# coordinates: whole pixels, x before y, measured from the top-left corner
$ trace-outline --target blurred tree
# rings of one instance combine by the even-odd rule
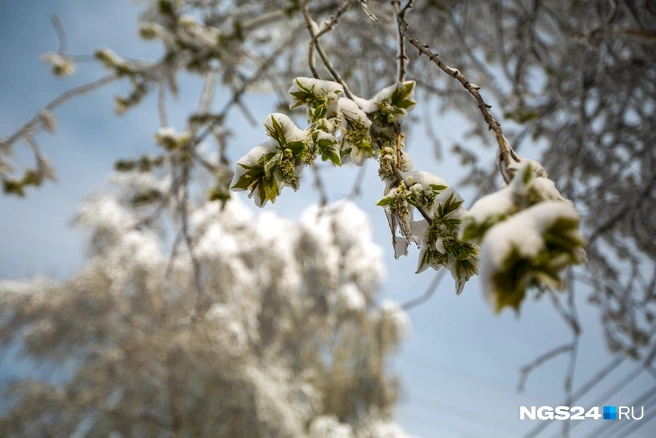
[[[591,300],[599,306],[609,346],[637,358],[653,357],[656,309],[656,228],[656,150],[651,146],[656,139],[656,9],[650,0],[543,1],[539,0],[362,2],[320,0],[225,2],[217,0],[147,0],[139,30],[140,37],[161,43],[162,57],[152,62],[124,58],[103,47],[91,57],[106,66],[109,75],[59,96],[29,121],[0,142],[0,170],[5,192],[18,195],[54,176],[37,143],[38,132],[55,130],[54,109],[72,97],[118,80],[130,82],[133,91],[116,99],[116,111],[123,114],[150,93],[157,93],[161,128],[157,133],[158,154],[122,160],[115,165],[121,173],[143,175],[154,169],[167,175],[164,184],[131,193],[139,209],[139,229],[146,234],[166,210],[171,212],[176,233],[174,256],[182,244],[187,248],[197,292],[207,287],[195,242],[202,245],[201,230],[192,220],[195,183],[210,175],[213,181],[206,197],[230,208],[230,188],[250,191],[259,205],[275,199],[285,185],[297,189],[303,167],[311,166],[322,205],[328,204],[316,159],[338,165],[376,159],[384,186],[380,203],[389,217],[396,254],[406,254],[409,242],[421,245],[418,269],[447,267],[452,273],[459,293],[480,262],[485,287],[496,308],[520,306],[528,285],[549,296],[573,330],[572,344],[544,357],[567,352],[575,355],[580,330],[574,305],[575,281],[593,286]],[[467,212],[459,195],[440,178],[415,171],[405,151],[403,130],[418,119],[405,117],[415,104],[415,94],[423,98],[422,107],[458,112],[471,119],[471,145],[454,144],[447,152],[462,161],[461,187],[474,187],[481,198],[496,186],[497,170],[488,164],[494,156],[507,187],[479,201]],[[279,111],[291,115],[287,102],[308,109],[309,126],[303,131],[279,113],[266,119],[267,134],[273,138],[241,159],[235,173],[226,156],[230,131],[223,121],[236,109],[253,120],[241,97],[254,88],[274,91],[281,101]],[[189,114],[187,126],[169,127],[165,96],[178,93],[177,79],[182,71],[203,76],[205,84],[196,110]],[[57,76],[73,74],[89,57],[69,54],[61,25],[55,20],[61,42],[58,52],[43,55]],[[36,160],[33,168],[15,170],[9,155],[20,140],[33,149]],[[444,156],[443,139],[430,128],[434,115],[427,111],[425,121],[437,155]],[[188,318],[199,322],[211,304],[201,293]],[[213,108],[213,95],[218,85],[230,90],[231,96],[219,109]],[[583,260],[578,218],[587,241],[587,265],[573,270],[568,267]],[[208,154],[199,146],[212,137],[218,146],[218,154]],[[566,274],[570,293],[563,299],[552,291],[564,287]],[[98,236],[99,255],[112,243]],[[543,164],[519,157],[515,151],[525,151]],[[529,236],[540,236],[537,246],[523,245]],[[165,335],[172,339],[194,329],[187,328]],[[355,425],[345,413],[328,411]],[[492,114],[503,117],[504,130]],[[497,151],[487,149],[493,137]],[[178,259],[171,256],[171,273]]]
[[[191,209],[189,219],[194,257],[170,257],[162,251],[162,220],[154,221],[147,230],[134,228],[140,219],[134,208],[136,192],[155,189],[163,183],[148,174],[115,176],[112,193],[98,194],[81,205],[77,222],[90,230],[90,256],[84,268],[65,283],[41,278],[28,282],[0,282],[0,332],[5,343],[19,339],[26,356],[56,366],[66,362],[73,374],[64,384],[30,379],[16,382],[8,390],[9,409],[0,420],[0,434],[4,437],[95,436],[251,437],[406,436],[390,419],[398,396],[398,380],[389,374],[387,360],[407,329],[407,315],[393,302],[376,303],[376,291],[385,274],[381,249],[372,242],[366,215],[348,201],[320,213],[317,208],[308,209],[299,222],[289,222],[269,213],[253,223],[251,212],[237,200],[230,200],[222,211],[216,203],[205,202]]]

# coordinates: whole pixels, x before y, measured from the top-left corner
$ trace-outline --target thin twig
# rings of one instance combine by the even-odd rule
[[[315,186],[319,192],[320,198],[320,207],[323,207],[327,205],[329,201],[327,192],[325,186],[321,177],[319,169],[314,165],[311,166],[313,173],[315,182]]]
[[[64,29],[57,15],[53,14],[51,17],[51,21],[54,27],[58,37],[59,43],[58,54],[62,55],[66,54],[68,42],[66,34]]]
[[[361,190],[361,186],[365,176],[367,167],[367,161],[358,169],[358,172],[354,181],[351,191],[348,196],[348,199],[354,199],[360,196]]]
[[[508,168],[511,166],[512,162],[519,162],[520,160],[504,136],[500,125],[491,114],[489,110],[492,107],[486,103],[479,92],[480,88],[479,86],[468,81],[458,69],[452,68],[447,65],[440,59],[438,55],[430,50],[427,45],[422,43],[411,35],[408,29],[408,25],[402,17],[398,17],[398,21],[399,27],[405,37],[420,53],[425,55],[444,72],[455,79],[473,96],[477,103],[480,111],[490,130],[495,132],[499,150],[498,160],[501,173],[507,183],[511,181],[513,175],[508,172]]]
[[[416,202],[417,206],[416,207],[417,209],[427,222],[429,226],[433,223],[433,219],[429,213],[422,207],[421,208],[420,202]],[[411,185],[405,179],[398,169],[394,166],[393,170],[399,182],[403,182],[408,189]],[[411,194],[413,197],[415,196]]]
[[[135,229],[150,225],[154,221],[160,216],[164,209],[168,204],[170,200],[173,195],[177,190],[180,184],[181,180],[180,178],[175,178],[172,183],[164,197],[152,213],[144,218],[140,220],[131,227]]]
[[[618,10],[618,5],[616,0],[608,0],[611,4],[611,9],[609,13],[605,19],[598,24],[592,28],[586,31],[581,34],[574,35],[573,38],[577,39],[581,39],[590,37],[607,25],[613,20]]]
[[[578,315],[575,298],[575,286],[572,268],[567,273],[568,287],[568,301],[569,313],[572,323],[572,348],[569,353],[569,362],[564,387],[566,395],[566,405],[571,406],[573,401],[572,398],[573,384],[578,354],[578,350],[581,332],[580,331],[580,324],[578,319]],[[563,425],[563,438],[570,438],[570,422],[568,418]]]
[[[557,347],[540,356],[532,362],[527,365],[523,366],[520,370],[520,377],[517,388],[517,392],[523,392],[527,380],[531,372],[545,363],[561,354],[571,351],[574,346],[570,343]]]
[[[204,298],[200,275],[200,264],[193,251],[193,242],[189,230],[189,222],[188,215],[189,213],[188,204],[190,173],[190,167],[189,163],[185,163],[182,170],[182,198],[179,205],[182,224],[181,232],[189,252],[189,256],[191,260],[196,291],[196,295],[194,305],[190,315],[191,322],[194,322],[201,312],[203,303],[202,300]]]
[[[426,290],[422,295],[418,297],[401,304],[401,308],[406,311],[422,304],[429,300],[434,294],[437,290],[440,283],[445,274],[446,269],[442,269],[438,272],[437,272],[433,280]]]
[[[317,39],[326,33],[333,30],[338,21],[341,16],[348,8],[352,0],[343,0],[341,4],[337,10],[328,20],[329,21],[325,23],[325,27],[319,31],[316,35],[316,39]]]
[[[408,1],[405,6],[401,9],[400,13],[402,18],[403,18],[406,11],[414,7],[414,1],[412,0],[408,0]]]
[[[588,247],[590,247],[600,235],[605,233],[608,231],[613,229],[614,225],[626,215],[634,206],[643,201],[650,191],[656,180],[656,171],[645,182],[642,188],[637,192],[633,202],[626,203],[623,208],[619,209],[610,219],[595,229],[595,230],[590,236],[588,240]]]
[[[305,19],[306,25],[311,36],[314,47],[322,60],[326,68],[337,82],[343,87],[345,94],[349,99],[354,100],[354,96],[341,76],[336,70],[328,58],[318,40],[318,33],[315,33],[314,26],[314,22],[310,15],[307,5],[309,0],[303,0],[301,7],[303,15]],[[316,69],[312,72],[318,76]],[[335,22],[338,17],[335,13]],[[343,3],[351,3],[346,1]]]
[[[159,83],[158,96],[158,110],[160,121],[160,126],[164,127],[168,126],[168,121],[166,107],[166,92],[165,87],[162,81]]]
[[[572,329],[576,333],[580,333],[580,328],[575,318],[564,308],[557,295],[552,289],[548,289],[547,292],[549,295],[556,310],[563,319]]]
[[[204,114],[210,112],[211,106],[215,91],[215,86],[217,78],[217,72],[211,71],[205,75],[197,112],[200,114]]]
[[[204,131],[193,138],[188,145],[190,150],[202,142],[220,123],[225,117],[234,105],[238,105],[247,88],[261,77],[268,68],[274,64],[276,59],[286,50],[302,26],[298,26],[297,28],[293,29],[288,38],[285,39],[272,54],[265,58],[256,71],[247,79],[243,81],[238,89],[233,92],[231,98],[224,106],[218,114],[214,121],[208,124]]]
[[[94,81],[71,89],[61,94],[51,101],[40,111],[45,110],[51,111],[62,104],[74,97],[91,92],[117,79],[118,77],[116,73],[112,73]],[[19,138],[23,136],[27,131],[37,126],[37,124],[41,121],[41,117],[38,112],[33,118],[20,127],[7,138],[0,143],[12,144]]]
[[[395,11],[395,14],[397,18],[397,33],[398,41],[397,64],[397,77],[399,82],[404,82],[406,75],[406,62],[408,58],[405,53],[405,41],[401,25],[405,18],[404,15],[408,5],[406,5],[402,10],[400,7],[400,0],[392,0],[391,3]],[[412,2],[408,2],[409,5]]]

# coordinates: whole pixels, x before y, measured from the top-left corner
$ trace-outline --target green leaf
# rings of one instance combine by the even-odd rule
[[[438,204],[438,214],[439,218],[443,218],[452,212],[458,209],[462,205],[463,201],[453,201],[453,195],[455,194],[451,193],[448,199],[442,204]]]
[[[386,206],[391,204],[394,200],[394,198],[390,197],[386,197],[384,198],[383,198],[376,203],[377,206]]]
[[[416,102],[410,98],[412,92],[415,84],[414,81],[409,81],[398,85],[392,94],[390,100],[391,105],[397,108],[406,109],[416,104]]]
[[[328,138],[324,138],[317,141],[316,142],[317,146],[319,149],[323,149],[332,148],[336,143],[336,142]]]
[[[264,191],[265,195],[263,199],[261,196],[261,201],[268,200],[275,204],[275,200],[280,193],[277,181],[273,175],[269,177],[264,179],[264,184],[261,184],[265,187]]]
[[[325,117],[327,113],[327,109],[324,104],[318,104],[314,109],[314,111],[312,111],[311,116],[312,121],[315,121]]]
[[[231,188],[244,190],[248,189],[253,182],[257,177],[257,172],[254,167],[248,166],[240,163],[236,163],[241,167],[248,170],[248,172],[244,173],[239,179]]]
[[[303,153],[305,151],[306,147],[303,141],[295,141],[287,144],[287,147],[292,150],[293,155],[297,157]]]
[[[334,165],[338,167],[341,167],[341,160],[339,155],[335,150],[331,148],[327,148],[321,153],[321,157],[323,161],[327,161],[330,160],[333,164]]]
[[[231,188],[235,189],[250,190],[249,197],[252,197],[256,190],[260,200],[260,205],[269,200],[273,203],[280,192],[277,181],[274,175],[275,167],[271,162],[271,154],[267,154],[258,160],[258,164],[254,166],[250,166],[238,163],[239,166],[247,170]]]
[[[448,188],[448,186],[442,185],[433,184],[429,184],[429,186],[432,190],[437,192],[442,191]]]
[[[523,181],[525,185],[533,178],[533,171],[531,166],[530,165],[526,165],[524,168],[524,172],[522,176]]]
[[[270,116],[272,122],[271,125],[265,124],[265,127],[268,135],[275,140],[282,146],[286,145],[286,140],[283,128],[273,115]]]

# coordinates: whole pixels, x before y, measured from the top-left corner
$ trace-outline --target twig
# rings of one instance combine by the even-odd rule
[[[576,333],[580,333],[580,327],[575,318],[571,314],[567,312],[558,298],[557,294],[551,289],[548,289],[547,292],[552,300],[554,307],[563,319],[572,329]]]
[[[203,86],[200,97],[197,112],[203,114],[209,112],[211,108],[211,106],[215,91],[215,87],[217,75],[214,71],[211,71],[206,74],[204,79]]]
[[[313,23],[310,17],[310,14],[307,8],[307,1],[302,5],[304,17],[311,37],[312,37],[308,44],[308,65],[315,79],[321,79],[316,68],[314,56],[314,47],[319,37],[325,33],[332,30],[339,18],[346,10],[350,4],[352,0],[344,0],[335,13],[331,16],[324,29],[320,29],[319,33],[313,34],[314,30],[312,26]]]
[[[190,167],[189,163],[185,163],[182,170],[182,198],[179,205],[182,224],[181,232],[189,252],[189,255],[191,260],[195,286],[196,288],[196,294],[194,306],[189,317],[192,323],[198,318],[201,310],[203,293],[200,276],[200,265],[193,251],[193,243],[189,232],[188,207],[188,203],[190,171]]]
[[[177,190],[180,184],[181,180],[180,178],[175,178],[166,194],[152,213],[144,218],[140,220],[131,227],[134,228],[140,228],[144,226],[150,225],[153,221],[159,217],[173,195]]]
[[[58,37],[59,43],[58,54],[62,55],[66,54],[68,42],[66,34],[64,29],[57,15],[53,14],[51,17],[51,21],[54,27]]]
[[[320,174],[319,169],[315,165],[311,165],[314,177],[315,182],[315,186],[319,192],[320,198],[320,207],[325,207],[328,203],[328,197],[326,189]]]
[[[573,38],[578,39],[588,38],[593,35],[611,22],[614,18],[618,10],[618,5],[616,0],[609,0],[611,5],[611,9],[609,13],[604,20],[603,20],[598,24],[592,28],[586,31],[581,34],[574,35]]]
[[[268,24],[284,19],[288,17],[287,12],[283,9],[279,9],[249,20],[243,23],[242,28],[245,33],[250,32]],[[318,7],[315,12],[320,14],[333,9],[338,5],[337,1],[324,5]]]
[[[315,58],[314,55],[314,44],[315,44],[313,39],[310,39],[309,43],[308,41],[308,65],[312,73],[314,79],[320,79],[320,76],[316,68]]]
[[[540,356],[532,362],[527,365],[523,366],[520,370],[520,377],[517,389],[518,392],[523,392],[527,380],[530,373],[545,363],[561,354],[571,351],[573,349],[573,345],[570,343],[557,347],[544,354]]]
[[[569,314],[571,319],[573,331],[572,348],[570,351],[569,363],[564,387],[566,395],[566,406],[572,406],[572,399],[573,383],[576,366],[580,336],[580,324],[578,318],[578,313],[576,308],[575,295],[575,288],[572,268],[570,269],[567,276],[568,284],[568,300]],[[570,422],[568,418],[563,425],[563,438],[570,438]]]
[[[417,204],[416,208],[424,218],[427,222],[429,226],[433,223],[433,219],[423,207],[421,207],[419,202],[416,202]],[[411,186],[404,178],[400,172],[395,166],[393,170],[399,182],[403,182],[408,189]]]
[[[351,191],[348,196],[348,199],[355,199],[360,195],[361,191],[361,186],[365,176],[366,172],[367,165],[367,161],[366,160],[364,164],[359,169],[353,184]]]
[[[404,19],[400,16],[398,20],[399,27],[405,37],[420,53],[425,55],[443,71],[461,83],[464,88],[473,96],[477,103],[480,111],[490,130],[495,132],[499,150],[498,160],[499,168],[505,181],[508,183],[512,180],[513,175],[508,171],[513,161],[518,163],[520,160],[504,136],[500,125],[491,114],[489,110],[492,107],[486,103],[479,92],[480,88],[478,85],[470,83],[458,70],[450,67],[443,62],[436,53],[432,52],[427,45],[423,44],[415,38],[409,33],[408,26]]]
[[[435,276],[433,280],[426,290],[422,295],[418,297],[401,304],[401,308],[406,311],[422,304],[429,300],[433,296],[446,272],[446,269],[441,269]]]
[[[612,229],[614,225],[626,215],[635,205],[644,200],[647,195],[650,191],[653,184],[656,183],[656,172],[654,172],[651,177],[646,180],[643,187],[637,192],[633,202],[625,204],[624,207],[619,210],[608,220],[597,228],[590,236],[588,240],[588,246],[589,248],[600,235]]]
[[[337,23],[342,14],[347,10],[352,0],[343,0],[343,1],[335,13],[331,16],[326,24],[325,28],[320,30],[316,35],[317,39],[327,32],[332,31],[334,27]]]
[[[394,9],[397,20],[398,51],[397,54],[397,76],[399,82],[404,82],[406,75],[406,62],[408,58],[405,53],[405,41],[402,29],[400,23],[404,21],[405,12],[412,1],[409,1],[403,9],[400,8],[400,0],[392,0],[391,3]]]
[[[291,32],[288,38],[286,38],[272,54],[265,58],[258,68],[248,79],[244,80],[238,89],[234,91],[230,100],[226,103],[217,116],[215,120],[208,124],[205,130],[192,139],[188,145],[190,150],[196,146],[219,125],[219,121],[223,120],[233,106],[238,105],[248,86],[258,80],[270,66],[274,64],[276,59],[286,50],[298,31],[303,27],[299,26]]]
[[[112,73],[94,81],[71,89],[61,94],[47,104],[41,111],[44,109],[50,111],[74,97],[91,92],[117,79],[118,77],[116,73]],[[42,120],[38,113],[34,117],[19,128],[7,138],[0,143],[12,144],[20,137],[21,137],[29,130],[35,127]]]
[[[160,82],[158,92],[158,110],[160,121],[160,126],[164,127],[168,126],[168,121],[166,109],[166,91],[163,82]]]
[[[406,4],[401,10],[401,16],[403,17],[407,10],[412,9],[414,6],[414,0],[408,0]]]
[[[326,68],[337,82],[343,87],[345,94],[349,99],[354,100],[354,96],[341,76],[336,70],[328,58],[322,47],[318,41],[318,34],[314,32],[313,24],[314,22],[311,17],[307,6],[309,0],[303,0],[301,7],[306,22],[306,26],[312,38],[312,42],[324,64]],[[350,0],[345,0],[345,3],[350,3]],[[315,69],[312,74],[318,74]]]

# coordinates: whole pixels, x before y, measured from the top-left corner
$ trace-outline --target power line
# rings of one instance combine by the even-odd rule
[[[627,355],[623,355],[617,357],[581,386],[572,396],[570,402],[573,403],[578,400],[612,372],[626,359]],[[548,420],[542,422],[536,427],[523,436],[525,438],[534,438],[539,434],[553,422],[553,420]]]
[[[415,396],[414,399],[421,402],[421,404],[415,404],[415,405],[454,417],[456,417],[462,420],[504,433],[509,433],[516,437],[517,432],[516,426],[510,423],[495,422],[492,418],[479,413],[469,411],[465,412],[454,408],[450,405],[439,401],[425,398],[419,396]]]
[[[623,389],[646,369],[642,366],[638,365],[635,369],[631,371],[631,372],[602,395],[593,401],[589,406],[598,406],[603,405],[606,401],[612,397],[618,392]],[[570,430],[583,423],[579,421],[573,421],[575,422],[570,422],[571,424]],[[552,437],[556,438],[560,435],[557,434]]]
[[[457,377],[474,384],[487,387],[513,396],[530,396],[543,399],[548,397],[545,395],[530,391],[524,391],[521,394],[511,389],[511,386],[500,380],[496,380],[471,373],[465,372],[461,369],[450,368],[447,366],[427,357],[415,354],[406,353],[396,358],[403,360],[412,360],[413,365],[419,365],[444,374],[448,374]]]
[[[656,412],[656,403],[652,403],[651,408],[647,412],[647,419],[643,421],[635,421],[623,423],[629,425],[623,431],[623,435],[616,435],[610,438],[626,438],[630,436],[629,434],[634,432],[649,423],[654,419]]]
[[[600,438],[605,435],[610,431],[611,432],[619,428],[620,432],[624,424],[631,424],[629,423],[623,423],[616,420],[613,424],[609,425],[606,422],[585,437],[588,438]],[[631,403],[631,406],[641,406],[645,403],[650,401],[652,398],[656,400],[656,387],[652,387],[647,391],[637,398]]]

